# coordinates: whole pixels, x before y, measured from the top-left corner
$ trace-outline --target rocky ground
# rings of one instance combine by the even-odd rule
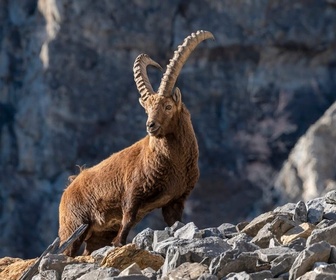
[[[41,259],[37,274],[32,279],[37,280],[44,279],[61,280],[77,279],[84,280],[103,279],[107,280],[118,279],[197,279],[201,280],[224,279],[254,280],[269,279],[309,280],[316,279],[336,279],[336,190],[328,192],[325,196],[304,202],[288,203],[258,216],[251,221],[237,224],[224,223],[217,227],[200,229],[192,222],[185,224],[177,222],[171,227],[167,227],[163,230],[153,230],[148,228],[137,234],[131,243],[119,248],[105,247],[93,252],[90,256],[72,258],[62,255],[47,255]],[[0,279],[18,279],[27,268],[34,263],[36,259],[26,260],[6,257],[0,260]]]

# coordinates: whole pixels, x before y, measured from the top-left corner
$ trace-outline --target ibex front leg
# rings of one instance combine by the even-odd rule
[[[126,244],[126,240],[130,230],[134,226],[136,222],[136,218],[138,211],[140,203],[132,201],[133,202],[126,202],[123,206],[123,210],[122,208],[123,213],[122,222],[118,234],[112,243],[116,246],[121,246]]]

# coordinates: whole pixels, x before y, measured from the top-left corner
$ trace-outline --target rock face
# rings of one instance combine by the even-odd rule
[[[294,201],[300,198],[307,200],[314,198],[321,194],[324,194],[336,187],[334,164],[336,160],[336,148],[334,144],[336,140],[336,103],[334,103],[316,123],[310,127],[306,134],[302,136],[291,152],[288,159],[281,170],[277,179],[276,184],[277,189],[282,193],[283,200],[290,200]],[[335,198],[329,198],[332,200]]]
[[[295,214],[298,207],[302,208],[302,203],[295,204],[289,203],[256,217],[240,230],[238,225],[225,223],[217,227],[200,229],[193,223],[183,224],[179,222],[162,230],[145,229],[134,238],[133,242],[122,247],[116,248],[108,246],[93,252],[91,256],[71,258],[63,255],[48,255],[43,257],[39,265],[38,273],[34,276],[32,280],[47,279],[57,280],[74,279],[157,279],[200,279],[208,280],[225,279],[287,279],[292,280],[301,279],[334,279],[336,274],[336,244],[335,240],[336,224],[335,216],[325,217],[331,211],[336,214],[336,201],[331,202],[327,197],[336,195],[336,189],[327,196],[308,201],[312,210],[318,205],[317,200],[324,207],[322,218],[311,223],[307,217],[308,222],[295,221]],[[0,260],[0,279],[17,279],[34,260],[25,261],[20,259],[5,258]],[[268,240],[260,244],[256,238],[265,232],[265,227],[269,231]]]
[[[199,226],[206,227],[216,225],[223,221],[237,222],[273,205],[271,190],[273,179],[299,137],[332,105],[336,96],[336,58],[335,45],[336,9],[333,1],[310,0],[308,5],[306,1],[200,1],[174,0],[154,3],[150,1],[128,1],[124,3],[114,1],[26,0],[9,0],[0,2],[0,241],[0,256],[35,257],[52,241],[57,232],[57,217],[59,200],[69,175],[78,173],[76,166],[91,166],[111,154],[131,144],[145,134],[145,114],[137,101],[138,95],[133,81],[132,66],[137,54],[146,53],[164,66],[184,37],[199,29],[210,30],[217,40],[203,43],[187,62],[177,82],[187,106],[190,110],[199,143],[201,178],[186,207],[185,221],[199,221]],[[155,216],[142,223],[141,227],[162,228],[162,220]],[[151,80],[157,87],[160,73],[150,71]],[[324,188],[323,175],[318,180],[317,194]]]

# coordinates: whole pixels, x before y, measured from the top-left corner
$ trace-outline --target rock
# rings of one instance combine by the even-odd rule
[[[24,260],[17,258],[11,258],[5,257],[4,259],[0,260],[0,279],[18,279],[29,267],[35,263],[36,259]]]
[[[252,279],[250,275],[245,272],[241,272],[237,273],[230,273],[225,277],[221,279],[230,280],[250,280]]]
[[[294,255],[296,254],[296,251],[292,249],[285,247],[279,247],[281,246],[277,247],[263,249],[260,249],[255,251],[258,255],[258,256],[261,261],[270,263],[271,262],[279,256]]]
[[[201,238],[202,236],[202,234],[192,221],[181,228],[177,229],[174,233],[174,237],[180,239],[186,239]]]
[[[269,245],[270,239],[271,241],[274,237],[273,233],[271,231],[271,227],[272,227],[271,223],[267,223],[259,230],[257,234],[251,241],[253,243],[257,245],[262,248],[267,248]]]
[[[64,267],[64,269],[62,273],[62,280],[73,280],[77,279],[86,274],[98,268],[98,266],[97,264],[87,263],[80,263],[78,264],[70,264]]]
[[[222,239],[218,237],[207,237],[203,239],[185,240],[180,240],[170,245],[168,249],[163,267],[163,273],[164,275],[169,271],[176,268],[180,265],[185,262],[201,262],[208,265],[210,264],[211,260],[218,256],[222,253],[226,251],[231,249],[231,246]]]
[[[185,226],[185,224],[179,221],[176,221],[171,227],[165,228],[168,230],[170,235],[173,235],[176,231]]]
[[[207,266],[202,264],[196,263],[185,262],[176,268],[163,275],[166,275],[162,278],[163,280],[167,279],[182,279],[193,280],[200,279],[200,277],[206,273],[208,273],[208,268]]]
[[[302,223],[307,222],[307,218],[308,212],[306,205],[303,201],[299,201],[296,205],[295,207],[293,219],[296,222]]]
[[[153,245],[154,233],[155,231],[149,228],[146,228],[146,229],[142,231],[135,236],[132,241],[132,243],[136,244],[137,247],[141,249],[144,249],[149,251],[153,250],[152,243]]]
[[[280,239],[282,243],[282,244],[286,245],[299,238],[303,238],[307,239],[315,228],[315,226],[309,223],[303,223],[301,224],[296,226],[292,228],[283,234]]]
[[[157,230],[153,232],[153,243],[156,244],[165,240],[169,238],[170,236],[171,238],[170,232],[167,230]]]
[[[335,205],[336,203],[336,190],[333,190],[325,194],[325,202],[331,204]]]
[[[278,277],[283,274],[289,272],[289,271],[293,264],[299,253],[295,253],[291,255],[280,255],[274,259],[271,263],[271,270],[272,274],[274,277]]]
[[[314,263],[317,262],[327,262],[329,258],[331,249],[330,245],[326,242],[325,241],[321,241],[321,242],[308,246],[305,250],[301,252],[295,260],[289,272],[289,280],[294,280],[303,275],[312,268]]]
[[[141,268],[136,264],[138,263],[134,263],[132,264],[124,269],[124,270],[120,272],[119,276],[124,276],[137,274],[142,275],[142,273]]]
[[[322,221],[323,218],[324,208],[323,204],[319,202],[316,202],[313,200],[308,202],[308,209],[307,220],[309,223],[316,224]],[[309,203],[311,202],[311,204]]]
[[[248,225],[241,230],[242,232],[247,234],[251,236],[251,237],[255,237],[260,230],[262,228],[268,223],[274,220],[275,216],[275,214],[271,211],[260,215],[252,220]]]
[[[313,271],[310,271],[306,273],[302,276],[297,279],[299,280],[326,280],[330,279],[331,280],[335,278],[336,272],[336,265],[334,264],[322,264],[321,266],[315,267]]]
[[[61,279],[61,275],[55,270],[46,270],[39,273],[39,274],[32,277],[32,280],[56,280]],[[81,277],[80,278],[81,280]]]
[[[212,260],[211,265],[210,263],[209,269],[210,273],[215,275],[220,278],[221,278],[232,272],[238,273],[244,271],[248,273],[259,272],[257,271],[267,270],[270,268],[270,264],[259,264],[258,257],[256,253],[244,252],[240,254],[235,250],[229,250],[222,254],[218,257]]]
[[[95,262],[100,263],[109,253],[115,249],[115,247],[113,246],[106,246],[104,247],[94,251],[91,253],[91,257],[93,258]]]
[[[70,264],[75,264],[80,262],[72,258],[64,255],[47,254],[49,255],[43,257],[39,265],[39,272],[50,270],[54,270],[56,271],[61,275],[64,269],[64,267]]]
[[[325,241],[329,243],[331,245],[336,245],[335,235],[336,233],[336,224],[334,224],[326,228],[321,229],[317,229],[313,230],[311,234],[308,238],[307,241],[307,245],[311,245],[315,243],[317,243],[324,240]]]
[[[129,244],[122,247],[116,249],[112,251],[105,257],[101,263],[102,267],[113,267],[122,270],[134,263],[135,263],[142,269],[149,267],[153,268],[156,272],[163,264],[164,260],[162,256],[153,254],[145,250],[136,248],[135,244]]]
[[[251,280],[261,280],[273,278],[273,275],[271,271],[269,270],[265,270],[263,271],[252,273],[249,275]]]
[[[222,237],[230,238],[237,234],[237,230],[235,225],[228,223],[224,223],[217,227],[217,228],[222,235]]]
[[[105,279],[109,277],[111,277],[118,276],[120,272],[118,269],[112,268],[103,268],[101,267],[89,272],[81,276],[78,280],[82,280]]]

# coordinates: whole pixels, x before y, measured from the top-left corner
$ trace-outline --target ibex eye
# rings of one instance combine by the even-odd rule
[[[170,105],[168,105],[164,108],[167,110],[171,110],[172,108],[172,106]]]

